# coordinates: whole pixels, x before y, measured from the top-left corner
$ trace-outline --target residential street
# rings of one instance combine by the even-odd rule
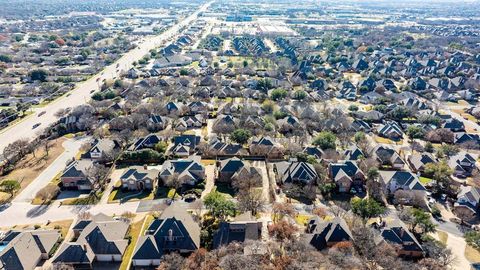
[[[120,208],[118,204],[101,204],[93,206],[89,205],[69,206],[60,206],[59,202],[49,205],[32,205],[26,202],[15,202],[8,205],[4,205],[0,206],[0,227],[6,227],[24,224],[42,224],[51,221],[71,219],[75,218],[81,212],[87,211],[93,214],[102,213],[109,215],[119,215],[127,211],[132,212],[136,212],[139,202],[131,202],[122,204]]]
[[[62,144],[65,150],[51,165],[41,172],[41,174],[35,179],[19,194],[16,197],[13,201],[13,203],[24,202],[30,202],[34,199],[37,192],[44,187],[60,172],[64,169],[67,162],[76,156],[80,149],[83,144],[87,142],[91,138],[87,137],[79,138],[70,139],[66,141]]]

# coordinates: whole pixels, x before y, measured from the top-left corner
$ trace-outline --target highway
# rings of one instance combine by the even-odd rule
[[[172,39],[179,35],[183,27],[188,27],[192,22],[196,20],[199,14],[207,10],[213,1],[204,4],[194,13],[180,21],[161,34],[147,38],[142,42],[138,44],[137,48],[130,50],[114,63],[106,67],[103,71],[87,80],[78,84],[73,90],[66,95],[55,100],[43,107],[33,109],[33,114],[28,116],[17,123],[0,131],[0,155],[7,145],[17,140],[25,138],[31,140],[38,136],[45,128],[54,123],[59,119],[54,114],[62,109],[71,108],[87,103],[91,99],[92,91],[99,91],[102,81],[118,78],[121,72],[127,70],[132,67],[132,63],[141,59],[152,49],[156,49],[170,39]],[[38,127],[33,128],[34,124]],[[44,112],[44,115],[39,115]]]

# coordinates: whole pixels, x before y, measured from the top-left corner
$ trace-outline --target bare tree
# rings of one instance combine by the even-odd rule
[[[58,194],[60,192],[60,188],[56,185],[54,185],[50,184],[41,189],[37,192],[36,197],[42,200],[42,202],[46,202],[51,200],[55,198]]]
[[[262,190],[256,189],[252,189],[248,191],[243,191],[239,193],[237,206],[240,211],[250,211],[252,215],[256,215],[258,212],[263,210],[265,206],[265,201],[263,197]]]
[[[103,189],[105,185],[108,176],[109,170],[108,168],[101,164],[93,164],[92,166],[88,168],[86,174],[87,174],[87,178],[91,180],[95,189],[97,190],[99,189]]]
[[[171,174],[173,175],[168,176],[165,182],[165,185],[171,188],[175,189],[175,191],[172,200],[175,200],[178,190],[179,189],[185,184],[185,179],[181,178],[180,178],[178,173]]]

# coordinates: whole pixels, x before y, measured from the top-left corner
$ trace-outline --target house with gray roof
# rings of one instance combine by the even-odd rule
[[[365,176],[363,172],[359,169],[355,161],[349,160],[344,161],[340,161],[336,163],[329,163],[329,175],[333,182],[334,181],[337,186],[339,192],[350,192],[351,188],[357,188],[362,189],[364,184]]]
[[[409,156],[408,155],[407,161],[413,173],[414,172],[424,172],[425,168],[427,164],[436,162],[436,159],[432,154],[428,153],[414,153]]]
[[[174,203],[163,211],[160,217],[152,222],[148,228],[145,234],[140,236],[137,242],[132,259],[132,265],[135,267],[158,266],[163,255],[172,252],[177,252],[184,255],[189,254],[200,247],[200,226],[195,222],[190,214],[180,204]]]
[[[217,173],[218,176],[217,181],[231,183],[232,180],[237,179],[246,179],[243,177],[247,177],[251,179],[255,179],[261,186],[262,177],[261,173],[258,169],[254,167],[249,165],[246,161],[241,160],[237,157],[233,157],[228,159],[222,160],[217,163],[218,168]]]
[[[424,251],[421,245],[414,235],[408,230],[406,226],[402,221],[397,219],[386,222],[384,221],[382,224],[378,225],[375,222],[374,226],[378,229],[380,234],[375,240],[377,245],[385,242],[393,245],[396,250],[398,255],[400,256],[412,258],[419,258],[425,256]]]
[[[312,164],[304,162],[288,161],[279,162],[274,164],[274,170],[276,174],[277,183],[281,184],[288,183],[308,184],[312,183],[316,183],[318,176]]]
[[[353,242],[353,237],[351,232],[348,226],[343,218],[337,217],[330,221],[325,221],[317,216],[313,216],[309,221],[307,225],[306,232],[303,236],[304,241],[308,243],[314,247],[318,250],[322,250],[333,246],[341,242]]]
[[[379,126],[376,131],[379,136],[387,138],[394,140],[399,140],[403,138],[403,132],[401,127],[397,122],[393,121],[389,121],[384,124]]]
[[[278,159],[283,158],[284,152],[283,146],[278,143],[271,138],[266,136],[267,137],[254,138],[249,147],[249,150],[251,155],[260,156],[264,156],[271,159]]]
[[[416,175],[410,172],[402,171],[379,171],[379,178],[383,181],[387,194],[394,194],[398,190],[402,190],[419,192],[425,196],[426,189],[421,183]]]
[[[131,191],[152,190],[156,187],[159,176],[160,171],[153,169],[148,169],[147,166],[133,166],[126,169],[120,177],[122,188]]]
[[[167,182],[169,177],[176,175],[180,179],[184,180],[184,183],[192,186],[201,181],[205,179],[205,168],[200,162],[201,156],[192,156],[187,159],[168,160],[164,162],[160,170],[160,179],[165,183]]]
[[[101,213],[97,219],[95,215],[92,220],[84,221],[79,221],[75,226],[80,234],[75,242],[69,242],[62,244],[58,251],[53,259],[53,263],[60,263],[69,265],[75,267],[94,269],[93,263],[98,262],[121,262],[129,242],[126,237],[129,227],[128,221],[122,220],[116,220]]]
[[[213,237],[213,248],[216,249],[222,246],[226,246],[233,242],[237,242],[241,243],[250,240],[260,240],[262,236],[262,222],[257,220],[252,216],[250,212],[248,212],[236,217],[233,221],[227,222],[222,222],[219,224],[219,228],[215,233]]]
[[[97,139],[92,143],[92,147],[90,149],[87,154],[88,157],[95,160],[99,160],[104,158],[113,153],[113,151],[118,150],[122,147],[121,146],[116,140],[108,139]]]
[[[0,250],[0,269],[10,270],[34,270],[39,265],[41,261],[46,260],[50,257],[60,239],[61,235],[57,230],[35,230],[33,231],[11,231],[6,234],[7,240],[2,240],[4,246],[2,250]]]
[[[461,215],[462,220],[469,220],[473,219],[477,216],[479,203],[480,203],[480,188],[471,186],[465,186],[461,185],[457,194],[457,201],[455,202],[453,212],[458,215]]]
[[[95,163],[90,159],[82,159],[80,160],[76,160],[70,163],[64,170],[60,178],[64,188],[71,189],[75,189],[83,191],[88,191],[93,189],[93,181],[90,179],[88,171]]]
[[[473,154],[469,153],[468,154],[466,151],[462,151],[453,156],[449,157],[448,162],[447,162],[449,166],[453,171],[453,175],[457,177],[461,177],[464,178],[470,176],[475,168],[476,168],[476,162],[477,156]]]
[[[402,169],[405,165],[405,163],[398,153],[392,148],[384,146],[379,146],[375,148],[373,152],[380,163],[380,165],[385,166],[390,166],[394,169]]]
[[[156,134],[150,134],[148,135],[140,138],[133,144],[127,149],[130,151],[136,151],[144,149],[153,149],[157,144],[163,140],[161,137]]]

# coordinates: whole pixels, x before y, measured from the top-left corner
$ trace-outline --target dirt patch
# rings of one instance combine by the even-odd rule
[[[47,155],[44,147],[40,147],[35,150],[35,154],[29,154],[17,164],[14,170],[7,175],[0,177],[0,182],[7,180],[14,180],[19,182],[21,187],[19,191],[15,192],[18,194],[26,187],[45,169],[59,156],[64,152],[63,143],[66,139],[64,138],[60,138],[53,141]],[[9,195],[4,193],[0,192],[0,201],[3,199],[9,199]]]

